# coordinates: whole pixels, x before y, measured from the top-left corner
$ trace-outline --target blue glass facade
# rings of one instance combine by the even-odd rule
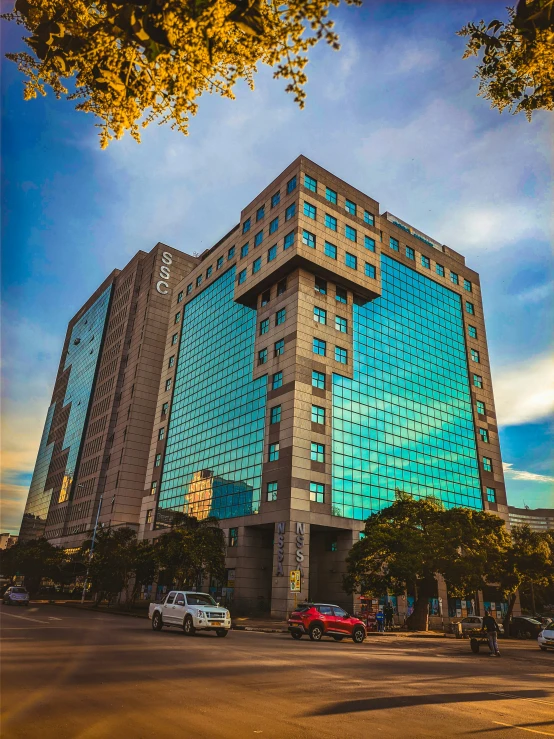
[[[46,489],[46,482],[54,448],[54,442],[48,443],[52,421],[56,405],[55,403],[49,407],[41,440],[24,513],[20,534],[23,540],[37,536],[41,536],[44,531],[53,489]]]
[[[168,427],[166,451],[160,487],[157,526],[171,522],[171,512],[191,513],[200,519],[212,514],[222,519],[257,512],[260,507],[267,377],[252,380],[252,373],[256,328],[256,311],[234,302],[235,267],[220,277],[184,307],[181,341],[174,384],[174,395]]]
[[[333,374],[332,453],[332,510],[335,515],[363,520],[392,502],[397,488],[415,494],[440,498],[446,505],[483,509],[464,335],[461,299],[456,293],[382,254],[382,296],[372,302],[353,306],[353,379]]]

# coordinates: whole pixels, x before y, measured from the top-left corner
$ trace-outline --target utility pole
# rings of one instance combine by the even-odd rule
[[[84,604],[87,585],[88,584],[90,563],[92,558],[93,553],[95,544],[97,527],[101,510],[103,497],[103,492],[99,499],[99,503],[96,517],[91,546],[89,554],[89,558],[88,562],[86,575],[82,593],[81,604],[82,605]]]

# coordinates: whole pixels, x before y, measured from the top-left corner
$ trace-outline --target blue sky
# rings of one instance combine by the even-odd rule
[[[344,8],[334,13],[343,48],[338,53],[322,45],[310,53],[307,109],[300,111],[266,67],[259,70],[254,93],[240,85],[235,102],[206,95],[186,137],[165,127],[149,126],[139,146],[128,136],[101,152],[93,119],[52,96],[24,103],[21,79],[13,64],[3,60],[2,88],[3,232],[2,272],[3,380],[2,530],[17,532],[49,402],[67,322],[113,267],[122,267],[138,249],[150,250],[159,240],[192,254],[212,245],[238,221],[240,210],[301,152],[379,201],[382,207],[465,255],[468,265],[480,272],[509,500],[513,505],[554,506],[554,478],[552,412],[554,405],[552,346],[554,268],[550,247],[551,161],[551,115],[538,114],[530,125],[524,117],[496,113],[477,94],[473,60],[462,61],[464,42],[454,34],[466,21],[505,16],[504,3],[430,2],[371,2],[360,8]],[[21,31],[4,25],[3,52],[19,48]]]

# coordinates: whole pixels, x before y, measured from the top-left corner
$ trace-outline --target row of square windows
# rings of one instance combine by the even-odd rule
[[[313,502],[324,503],[325,493],[325,485],[321,483],[309,482],[310,500]],[[266,498],[268,502],[276,501],[278,496],[278,483],[275,481],[271,482],[268,482],[266,488]]]
[[[316,179],[308,175],[304,175],[304,187],[308,190],[317,194],[318,190],[318,183]],[[325,187],[325,197],[328,202],[334,205],[338,205],[338,195],[336,191],[328,187]],[[345,210],[349,215],[358,216],[358,205],[345,197]],[[293,176],[286,184],[286,195],[290,194],[297,188],[297,177]],[[368,211],[364,209],[363,221],[369,225],[374,226],[374,215]],[[255,222],[258,222],[265,217],[265,203],[256,210]],[[270,204],[271,209],[275,208],[280,202],[280,191],[278,191],[271,197]],[[252,219],[248,218],[243,222],[242,229],[243,235],[251,229]]]
[[[399,253],[400,247],[399,241],[395,237],[390,237],[389,244],[390,248]],[[415,261],[415,250],[409,246],[405,246],[405,256],[411,260]],[[421,264],[424,268],[429,269],[431,268],[431,260],[426,256],[421,254]],[[437,262],[435,265],[436,274],[442,277],[445,277],[445,267]],[[460,276],[456,273],[450,270],[450,279],[453,284],[458,285],[460,284]],[[464,289],[469,292],[472,292],[472,284],[470,280],[464,278],[463,283]]]

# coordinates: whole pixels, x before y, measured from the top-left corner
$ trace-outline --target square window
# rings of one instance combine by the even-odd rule
[[[356,256],[350,253],[346,252],[345,255],[345,265],[350,268],[355,269],[357,269],[357,260]]]
[[[161,427],[159,430],[158,435],[158,440],[160,441],[164,439],[165,431],[165,427]]]
[[[357,240],[357,234],[356,229],[355,229],[350,226],[346,225],[345,228],[345,237],[350,240],[354,242],[358,241]]]
[[[484,443],[489,443],[489,439],[488,430],[483,428],[479,428],[479,432],[481,439]]]
[[[279,356],[283,354],[284,352],[284,348],[285,344],[284,339],[281,339],[274,343],[274,356]]]
[[[476,406],[478,414],[483,415],[485,415],[486,409],[485,411],[485,406],[484,402],[478,400],[477,402],[476,400]]]
[[[480,361],[480,355],[478,351],[474,349],[470,349],[472,361],[479,363]]]
[[[168,391],[171,387],[172,382],[171,378],[170,378],[166,380],[165,387],[165,391]]]
[[[161,464],[161,455],[159,452],[155,457],[155,467],[159,467]]]
[[[333,204],[337,204],[337,192],[328,187],[326,187],[326,199]]]
[[[180,291],[178,294],[177,299],[177,303],[178,303],[182,302],[184,295],[183,291]]]
[[[240,258],[243,258],[247,256],[249,251],[249,244],[248,242],[242,246],[240,252]]]
[[[318,503],[324,503],[324,484],[320,483],[310,482],[310,501]]]
[[[302,243],[312,248],[316,249],[316,238],[314,234],[306,230],[303,230],[302,235]]]
[[[191,282],[188,286],[187,284],[186,293],[187,295],[190,294],[193,288],[193,284]]]
[[[167,415],[168,411],[168,403],[166,402],[162,404],[161,415],[163,416]]]
[[[273,390],[282,387],[283,383],[283,375],[282,371],[281,371],[274,374],[273,373],[272,380],[272,388]]]
[[[276,258],[277,252],[277,245],[273,245],[268,251],[267,258],[267,262],[271,262],[272,261]]]
[[[244,224],[243,222],[242,232],[243,234],[249,231],[251,226],[251,219],[249,218],[245,220]]]
[[[397,239],[393,237],[390,237],[390,241],[389,242],[390,248],[396,251],[399,251],[399,243]]]
[[[238,277],[238,283],[239,285],[244,283],[247,277],[247,271],[248,270],[244,269],[239,272]]]
[[[319,389],[325,389],[325,374],[317,371],[312,371],[312,386]]]
[[[451,271],[450,274],[450,278],[452,283],[458,285],[459,283],[459,275]]]
[[[283,308],[276,312],[275,319],[275,324],[276,326],[281,324],[285,322],[286,318],[286,310],[287,309]]]
[[[213,272],[213,266],[209,266],[206,271],[206,279],[210,278]]]
[[[471,338],[477,338],[477,332],[476,327],[469,325],[468,326],[468,333]]]
[[[366,210],[364,210],[364,222],[372,226],[374,226],[374,216]]]
[[[219,270],[223,265],[224,261],[224,257],[222,256],[218,258],[216,265],[216,269]]]
[[[268,460],[269,462],[276,461],[279,459],[279,442],[269,444]]]
[[[317,180],[307,175],[305,175],[304,180],[304,186],[309,190],[313,192],[317,192]]]
[[[171,345],[173,345],[177,344],[178,338],[178,334],[173,334],[171,342]]]
[[[277,500],[278,487],[278,482],[267,482],[267,501],[272,502]]]
[[[336,259],[337,259],[337,247],[329,242],[325,241],[324,251],[325,255],[331,258]]]
[[[436,264],[436,271],[437,275],[445,277],[445,270],[443,266],[439,264]]]
[[[174,365],[175,359],[175,355],[171,355],[168,362],[168,368],[172,368]]]
[[[408,246],[406,246],[405,249],[406,257],[407,257],[412,260],[415,260],[415,253],[414,249]]]
[[[284,239],[284,250],[288,249],[290,247],[294,244],[294,232],[291,232],[285,236]]]
[[[476,374],[473,374],[473,384],[474,386],[479,388],[483,388],[483,384],[482,377]]]
[[[376,277],[376,270],[375,266],[370,264],[366,262],[365,265],[364,270],[365,274],[367,277],[375,279]]]
[[[181,315],[180,311],[175,314],[174,323],[176,324],[180,322]]]
[[[326,227],[336,232],[338,229],[337,223],[337,219],[329,214],[325,214],[325,216],[324,223]]]
[[[488,472],[492,472],[492,459],[487,457],[482,457],[483,470]]]
[[[336,361],[343,364],[347,364],[347,349],[340,347],[335,347],[335,361]]]
[[[267,348],[264,348],[258,352],[258,365],[262,365],[266,363],[268,355]]]
[[[421,264],[424,268],[429,269],[430,269],[430,260],[427,256],[421,255]]]
[[[277,405],[279,406],[275,406],[270,409],[270,424],[280,423],[281,419],[281,405]]]
[[[326,342],[320,339],[314,338],[313,341],[313,353],[322,356],[326,356]]]
[[[231,260],[235,255],[235,246],[232,246],[228,251],[228,260]]]
[[[263,218],[264,218],[265,214],[265,205],[261,205],[257,210],[256,215],[256,220],[257,222]]]
[[[238,546],[238,527],[234,527],[229,529],[228,544],[229,547],[234,547]]]
[[[319,424],[325,424],[325,408],[316,405],[312,405],[311,416],[311,422]]]
[[[269,331],[269,318],[267,318],[260,321],[260,327],[259,332],[261,336]]]
[[[355,203],[347,199],[345,201],[345,208],[347,212],[351,215],[357,216],[356,215],[357,209]]]
[[[295,175],[294,177],[290,179],[287,183],[287,188],[286,186],[287,194],[289,194],[296,188],[297,184],[297,179]]]
[[[271,201],[271,208],[273,208],[277,206],[280,202],[280,192],[277,192],[272,196]]]
[[[262,261],[261,257],[259,257],[253,262],[252,267],[252,274],[254,274],[258,272],[261,268]]]
[[[327,313],[326,310],[318,307],[314,307],[314,320],[319,323],[325,325],[326,325],[326,317]]]
[[[277,296],[281,295],[286,291],[287,287],[287,281],[285,277],[284,279],[278,282],[277,287]]]
[[[467,301],[465,303],[466,312],[469,314],[474,315],[474,306],[471,302]]]
[[[337,301],[344,304],[347,304],[347,290],[339,287],[337,285],[336,290],[336,294],[335,296]]]
[[[151,524],[153,520],[153,509],[149,509],[151,510],[147,510],[146,515],[146,524]]]
[[[296,209],[296,205],[297,204],[293,203],[292,204],[288,206],[285,212],[285,221],[289,220],[295,216]]]
[[[271,294],[270,290],[266,290],[268,291],[263,292],[261,296],[261,307],[265,306],[266,305],[270,302]]]
[[[464,289],[467,291],[472,292],[472,284],[470,280],[464,279]]]
[[[203,277],[202,275],[198,275],[197,279],[196,280],[196,286],[199,287],[201,285]]]
[[[311,461],[321,462],[324,463],[325,461],[325,445],[313,442],[311,442],[311,456],[310,454]]]
[[[347,334],[348,332],[348,323],[347,319],[340,316],[336,316],[335,319],[335,327],[339,332]]]
[[[316,214],[317,210],[315,206],[307,202],[304,202],[304,205],[303,212],[305,216],[311,219],[316,219]]]
[[[255,236],[254,242],[254,246],[256,247],[260,245],[263,241],[263,231],[259,231]]]
[[[316,277],[315,280],[315,291],[321,294],[327,294],[327,282],[321,278]]]
[[[375,240],[369,236],[365,235],[364,238],[364,247],[373,252],[375,252]]]
[[[279,224],[279,218],[277,217],[270,222],[269,229],[269,234],[271,234],[275,232],[278,228]]]
[[[487,501],[491,503],[496,503],[496,491],[494,488],[490,487],[486,487]]]
[[[157,486],[157,481],[153,481],[151,485],[151,489],[150,493],[151,495],[155,495],[156,494]]]

